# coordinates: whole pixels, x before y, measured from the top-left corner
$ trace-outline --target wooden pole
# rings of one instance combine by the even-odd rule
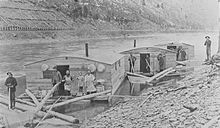
[[[52,105],[51,107],[44,116],[38,123],[35,127],[36,128],[41,124],[44,119],[48,116],[49,112],[51,112],[51,111],[53,107]],[[59,101],[61,97],[59,97],[53,104],[53,105],[57,103]]]
[[[136,46],[136,38],[134,41],[134,49]]]
[[[48,113],[58,118],[71,123],[79,123],[79,119],[78,119],[74,117],[62,114],[54,111],[52,111],[48,112]]]
[[[88,51],[88,43],[85,43],[85,52],[87,58],[89,56]]]
[[[58,103],[54,105],[54,108],[68,104],[70,104],[70,103],[82,100],[91,98],[104,94],[111,93],[111,90],[107,90],[102,92],[96,93],[95,93],[88,95],[83,96],[72,99],[62,102]],[[45,109],[48,109],[52,106],[50,105],[45,107],[47,108]]]
[[[169,68],[159,73],[158,73],[155,75],[149,78],[147,82],[149,83],[153,81],[155,79],[170,71],[174,69],[172,68],[173,67]]]
[[[28,95],[28,96],[32,97],[31,98],[37,106],[40,104],[39,102],[32,92],[30,92],[27,88],[25,91]]]
[[[156,80],[158,80],[164,77],[170,73],[174,72],[176,70],[172,69],[174,70],[171,70],[156,78]]]
[[[218,0],[218,10],[219,8],[218,12],[219,14],[218,19],[218,23],[219,27],[218,25],[219,29],[219,33],[218,46],[218,53],[220,53],[220,0]]]
[[[35,110],[35,114],[36,113],[41,110],[43,106],[50,97],[51,95],[60,84],[62,82],[60,82],[56,84],[47,94],[43,99],[40,104],[39,104]]]
[[[9,92],[8,99],[9,97],[8,102],[8,109],[11,109],[11,90],[9,86],[8,90],[9,88]]]

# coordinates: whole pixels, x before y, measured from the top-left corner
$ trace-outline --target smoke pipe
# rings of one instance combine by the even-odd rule
[[[89,56],[88,51],[88,43],[85,43],[85,49],[86,57],[88,57]]]
[[[134,49],[136,46],[136,40],[134,40]]]

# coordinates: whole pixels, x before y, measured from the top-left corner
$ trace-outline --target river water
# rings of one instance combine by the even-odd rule
[[[60,55],[66,53],[66,52],[70,53],[79,50],[84,49],[84,42],[76,41],[49,43],[41,43],[29,41],[21,42],[23,41],[15,41],[9,44],[5,41],[0,41],[0,74],[1,78],[7,77],[5,73],[8,71],[17,72],[23,72],[23,65],[26,63]],[[173,42],[182,42],[191,44],[195,46],[195,59],[200,60],[205,60],[205,50],[204,43],[206,35],[210,35],[212,42],[212,53],[216,53],[218,44],[217,46],[218,33],[210,32],[199,33],[157,33],[145,35],[145,38],[137,38],[137,46],[152,46],[157,44]],[[123,39],[104,41],[89,41],[89,49],[107,49],[111,50],[120,51],[120,49],[124,49],[133,47],[133,38],[129,39]]]
[[[8,43],[5,41],[0,41],[0,80],[6,79],[6,72],[11,71],[17,73],[23,73],[23,65],[26,63],[35,61],[43,59],[50,57],[54,57],[62,54],[69,53],[84,49],[84,43],[86,42],[80,41],[54,42],[47,43],[28,41],[16,41]],[[144,35],[144,38],[136,38],[137,41],[137,47],[144,46],[152,46],[157,44],[174,42],[187,43],[191,44],[195,46],[195,60],[205,60],[205,56],[206,57],[204,44],[206,35],[210,35],[212,42],[212,53],[216,53],[218,45],[217,43],[218,39],[218,33],[214,32],[202,32],[198,33],[156,33]],[[81,103],[84,105],[78,104],[73,104],[71,108],[79,108],[73,112],[69,113],[67,108],[66,112],[70,114],[80,118],[80,120],[86,120],[91,117],[92,117],[101,112],[109,108],[109,105],[104,103],[97,104],[85,103]],[[129,39],[123,39],[99,41],[89,41],[89,49],[106,49],[110,50],[119,51],[124,49],[133,48],[133,42],[134,38],[133,37]],[[129,91],[129,87],[123,87],[121,94],[126,95]],[[80,108],[82,107],[85,109]]]

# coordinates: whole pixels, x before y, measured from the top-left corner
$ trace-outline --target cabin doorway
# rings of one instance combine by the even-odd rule
[[[69,70],[69,65],[57,65],[57,70],[61,73],[62,79],[65,75],[67,70]],[[62,82],[59,87],[58,91],[59,95],[65,95],[64,83]]]
[[[140,72],[146,73],[150,73],[150,54],[148,53],[146,54],[140,54]]]

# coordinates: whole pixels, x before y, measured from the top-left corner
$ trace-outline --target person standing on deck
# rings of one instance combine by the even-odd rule
[[[79,76],[77,77],[77,81],[79,93],[83,94],[81,95],[86,95],[86,89],[84,81],[84,75],[83,77],[82,72],[79,72]]]
[[[63,79],[64,79],[65,82],[64,85],[65,94],[68,96],[72,93],[69,92],[71,91],[71,87],[73,82],[73,78],[70,74],[70,71],[68,70],[66,70],[66,74]]]
[[[91,71],[88,71],[88,72],[85,77],[85,82],[87,90],[87,94],[89,94],[96,93],[96,89],[94,85],[95,79],[95,77],[92,73],[91,75]]]
[[[163,71],[165,66],[163,65],[165,64],[164,59],[161,53],[157,56],[157,57],[159,64],[159,70],[160,72]]]
[[[133,53],[130,53],[130,55],[129,60],[128,58],[130,69],[129,67],[129,72],[134,72],[134,68],[136,59],[136,57],[131,54]]]
[[[176,60],[181,61],[185,61],[186,59],[186,53],[182,46],[179,46],[178,50],[179,48],[178,53],[178,59]]]
[[[15,95],[17,83],[16,79],[14,78],[12,73],[10,72],[7,73],[8,77],[5,82],[5,86],[7,86],[9,94],[10,104],[9,105],[9,109],[15,109]]]
[[[211,59],[211,41],[209,36],[204,37],[206,38],[205,44],[204,44],[206,47],[206,51],[207,59],[204,61],[210,61]]]
[[[57,70],[57,66],[55,66],[54,69],[55,69],[55,73],[53,74],[52,81],[53,86],[60,82],[62,82],[62,77],[61,73]],[[54,92],[53,96],[54,95],[58,95],[60,92],[59,93],[60,88],[59,90],[60,86],[58,86]]]

